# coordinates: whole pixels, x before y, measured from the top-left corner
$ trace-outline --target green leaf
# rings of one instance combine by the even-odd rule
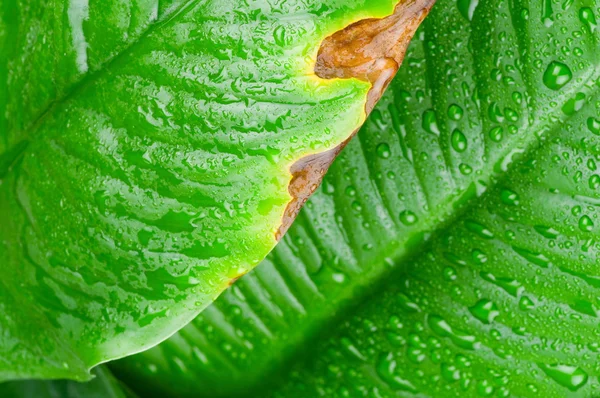
[[[414,41],[398,76],[362,131],[338,159],[289,234],[264,264],[237,284],[204,313],[174,337],[150,351],[114,364],[119,375],[144,391],[169,391],[178,396],[277,396],[284,397],[435,396],[594,396],[598,394],[598,341],[600,204],[598,83],[598,34],[595,2],[439,1]],[[283,379],[284,386],[272,393],[251,391],[257,384],[269,387]]]
[[[125,398],[134,398],[137,396],[116,379],[106,367],[99,367],[91,371],[94,377],[90,382],[82,383],[71,381],[50,381],[36,380],[7,382],[0,385],[0,395],[4,397],[15,398]]]
[[[303,172],[307,156],[335,150],[364,122],[370,83],[354,79],[321,79],[313,71],[323,39],[361,19],[392,15],[396,1],[290,1],[277,3],[212,0],[178,1],[4,1],[0,7],[0,119],[0,263],[3,267],[0,294],[0,380],[19,378],[58,378],[89,379],[89,369],[96,364],[144,350],[167,338],[195,317],[233,281],[263,260],[294,213],[286,209],[296,202],[289,191],[294,166]],[[412,26],[425,14],[426,7],[413,2],[412,24],[404,31],[410,38]],[[302,192],[291,192],[302,199],[313,188],[308,184]]]

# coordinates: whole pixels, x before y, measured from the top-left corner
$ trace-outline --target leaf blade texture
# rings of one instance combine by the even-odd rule
[[[360,133],[340,157],[286,239],[265,262],[177,336],[154,349],[114,366],[118,374],[186,395],[201,394],[192,380],[203,380],[202,388],[228,374],[230,385],[206,394],[241,395],[254,385],[268,386],[282,379],[285,386],[263,396],[441,396],[593,396],[597,388],[596,313],[597,275],[597,125],[597,61],[598,33],[593,22],[597,6],[575,1],[564,6],[546,7],[546,2],[438,2],[414,41],[399,75]],[[254,378],[243,372],[259,368]],[[157,365],[157,373],[150,372],[146,366]]]
[[[181,329],[235,280],[258,264],[275,244],[286,206],[292,199],[288,190],[291,166],[304,157],[336,149],[363,123],[370,83],[354,79],[320,80],[313,71],[319,47],[326,37],[359,20],[391,15],[397,2],[293,1],[274,5],[266,1],[117,1],[101,2],[72,1],[45,2],[31,1],[2,3],[0,37],[2,41],[0,123],[0,261],[5,271],[0,297],[4,317],[0,322],[0,380],[25,377],[90,379],[89,369],[97,364],[147,349]]]

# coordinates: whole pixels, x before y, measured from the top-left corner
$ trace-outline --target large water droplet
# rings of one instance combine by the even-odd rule
[[[518,194],[510,190],[506,189],[502,190],[500,195],[501,199],[505,204],[510,205],[517,206],[519,203],[519,198]]]
[[[483,272],[480,274],[483,279],[496,285],[504,290],[509,294],[515,297],[517,297],[523,289],[521,283],[514,279],[503,277],[497,277],[492,274]]]
[[[491,103],[488,109],[488,114],[490,118],[490,120],[494,122],[501,123],[504,121],[505,116],[502,111],[499,105],[495,102],[494,102],[492,103]]]
[[[578,367],[566,365],[558,364],[555,365],[539,364],[540,367],[545,373],[559,384],[567,388],[572,391],[576,391],[586,384],[588,380],[588,374],[582,369]]]
[[[585,215],[579,219],[579,227],[581,231],[586,232],[591,232],[594,226],[593,222],[589,216]]]
[[[485,239],[492,239],[494,238],[494,234],[484,225],[476,221],[472,220],[466,220],[465,223],[465,227],[470,231],[476,234]]]
[[[527,311],[531,309],[535,306],[535,304],[529,297],[525,296],[523,296],[519,301],[519,308],[523,311]]]
[[[466,150],[467,146],[467,140],[465,136],[460,130],[456,129],[455,129],[452,134],[451,139],[451,144],[454,150],[458,152],[463,152]]]
[[[591,176],[589,180],[589,185],[590,189],[594,189],[594,190],[598,189],[599,186],[600,188],[600,176],[596,174],[595,174]]]
[[[548,66],[543,76],[543,81],[545,85],[549,88],[553,90],[558,90],[565,86],[573,77],[572,72],[568,66],[560,62],[556,61],[552,61]]]
[[[467,20],[471,21],[479,2],[479,0],[458,0],[457,2],[457,6],[459,10],[459,11]]]
[[[591,132],[596,135],[600,135],[600,120],[597,119],[593,117],[589,117],[587,120],[587,126],[590,131]]]
[[[502,140],[503,134],[503,128],[499,126],[492,128],[489,133],[489,136],[492,141],[499,142]]]
[[[542,0],[542,15],[541,19],[543,24],[547,27],[548,27],[552,26],[554,22],[552,4],[552,0]]]
[[[434,134],[438,136],[440,135],[440,131],[437,122],[437,118],[435,112],[432,110],[428,110],[424,112],[423,117],[422,126],[424,130],[432,134]]]
[[[473,306],[468,309],[477,319],[486,324],[490,324],[499,314],[498,308],[495,303],[490,300],[486,299],[481,299]]]
[[[589,28],[591,32],[594,32],[597,26],[596,18],[592,9],[588,7],[584,7],[580,9],[579,17],[582,22]]]
[[[533,227],[538,233],[546,238],[550,239],[554,239],[558,237],[559,233],[556,229],[542,225],[537,225]]]
[[[448,117],[452,120],[459,121],[463,116],[463,109],[459,106],[455,104],[452,104],[448,109]]]
[[[543,254],[534,252],[527,249],[522,248],[513,246],[513,250],[522,257],[533,264],[540,266],[541,267],[546,268],[550,265],[550,260],[545,256]]]

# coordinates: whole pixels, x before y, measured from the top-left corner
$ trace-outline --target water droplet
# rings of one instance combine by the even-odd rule
[[[579,17],[582,23],[584,23],[588,28],[591,32],[594,32],[597,26],[597,22],[594,13],[592,9],[588,7],[584,7],[580,9]]]
[[[389,145],[386,143],[380,143],[376,148],[376,152],[379,157],[383,159],[388,159],[391,155],[391,151]]]
[[[498,308],[495,303],[490,300],[486,299],[481,299],[473,306],[469,308],[469,311],[480,321],[485,324],[490,324],[499,314]]]
[[[512,246],[513,250],[522,257],[533,264],[537,265],[543,268],[548,268],[550,261],[547,257],[540,253],[533,252],[529,250],[520,247]]]
[[[491,129],[489,133],[489,136],[492,141],[499,142],[502,140],[503,134],[503,128],[499,126]]]
[[[581,93],[577,93],[574,98],[569,99],[563,106],[562,110],[565,114],[570,116],[574,114],[578,111],[582,109],[585,104],[585,100],[586,98],[585,94]]]
[[[348,354],[360,360],[365,361],[366,359],[364,356],[353,343],[349,338],[343,337],[340,341],[342,346]]]
[[[421,310],[419,306],[407,296],[404,294],[399,294],[397,300],[397,302],[402,310],[409,313],[421,312]]]
[[[515,103],[520,105],[522,103],[523,99],[523,95],[519,92],[516,92],[516,91],[512,93],[512,98]]]
[[[514,192],[510,190],[506,189],[502,190],[500,195],[501,199],[505,204],[510,205],[517,206],[519,203],[519,195]]]
[[[462,163],[459,166],[459,171],[464,175],[469,175],[472,173],[473,169],[468,164]]]
[[[550,239],[554,239],[558,237],[559,233],[555,228],[549,227],[541,225],[537,225],[533,227],[538,233],[546,238]]]
[[[418,222],[418,218],[414,212],[407,210],[400,212],[400,220],[404,225],[409,226],[413,225]]]
[[[591,232],[594,226],[593,222],[589,216],[585,215],[579,219],[579,227],[581,231],[586,232]]]
[[[432,134],[439,136],[440,132],[439,128],[437,124],[437,118],[435,112],[432,110],[428,110],[424,112],[422,126],[424,130]]]
[[[445,267],[443,271],[443,276],[445,280],[452,281],[456,280],[457,276],[456,270],[452,267]]]
[[[514,110],[510,108],[506,108],[504,113],[507,119],[512,122],[517,122],[519,117],[519,114]]]
[[[475,336],[470,335],[458,330],[453,329],[444,319],[436,315],[432,315],[428,317],[428,324],[432,331],[442,337],[449,337],[455,345],[462,348],[472,350],[477,349],[480,344],[476,340]]]
[[[548,27],[552,26],[554,22],[552,4],[552,0],[542,0],[542,6],[543,6],[541,19],[544,26]]]
[[[477,264],[482,264],[486,263],[488,259],[486,254],[482,251],[478,249],[476,249],[472,251],[472,255],[473,261]]]
[[[543,81],[545,85],[549,88],[553,90],[558,90],[565,86],[573,77],[571,70],[568,66],[560,62],[556,61],[552,61],[548,66],[543,76]]]
[[[404,390],[415,393],[418,392],[416,388],[410,381],[403,379],[399,376],[394,373],[397,367],[397,363],[392,353],[389,354],[381,356],[376,366],[376,370],[380,378],[393,389],[398,390]]]
[[[419,348],[413,347],[409,347],[407,351],[407,355],[409,359],[410,360],[415,363],[417,363],[417,364],[422,362],[426,359],[426,355],[425,355],[423,350]]]
[[[461,15],[468,20],[471,21],[479,2],[479,0],[458,0],[457,2],[457,6]]]
[[[576,391],[586,384],[588,380],[588,374],[582,369],[578,367],[566,365],[558,364],[555,365],[539,364],[539,366],[545,373],[559,384],[567,388],[572,391]]]
[[[534,302],[528,297],[527,296],[523,296],[519,301],[519,308],[523,311],[527,311],[531,309],[535,306]]]
[[[590,189],[597,189],[600,185],[600,176],[596,174],[595,174],[591,176],[589,180],[589,185]]]
[[[514,297],[517,297],[523,289],[521,283],[514,279],[507,278],[503,277],[497,277],[492,274],[483,272],[479,275],[485,280],[492,283],[501,288]]]
[[[452,120],[459,121],[463,116],[463,109],[459,106],[455,104],[452,104],[448,109],[448,117]]]
[[[587,120],[587,126],[590,131],[591,132],[596,135],[600,135],[600,120],[597,119],[593,117],[589,117]]]
[[[481,396],[487,397],[488,396],[492,395],[494,391],[494,387],[490,384],[490,382],[486,380],[481,380],[477,385],[477,393]]]
[[[501,123],[504,121],[504,115],[500,108],[500,107],[496,102],[492,102],[494,103],[491,103],[489,109],[488,108],[488,113],[490,120],[494,122]]]
[[[458,152],[463,152],[466,150],[467,146],[467,140],[463,133],[459,130],[455,129],[452,134],[451,139],[451,144],[454,150]]]
[[[472,220],[466,220],[465,223],[465,227],[470,231],[476,234],[485,239],[492,239],[494,238],[494,234],[485,226],[484,225]]]
[[[457,367],[453,365],[445,363],[444,362],[441,366],[441,374],[443,378],[449,382],[453,382],[457,381],[461,379],[461,374]]]

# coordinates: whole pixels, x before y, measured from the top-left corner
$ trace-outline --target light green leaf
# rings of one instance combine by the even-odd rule
[[[94,378],[89,382],[81,383],[73,381],[50,381],[36,380],[7,382],[0,385],[0,396],[11,398],[135,398],[136,396],[130,390],[117,380],[114,377],[108,369],[104,367],[98,367],[92,371]]]
[[[369,82],[353,79],[320,79],[313,73],[318,51],[324,38],[361,19],[392,15],[396,1],[293,0],[284,2],[223,0],[166,1],[26,1],[4,1],[0,7],[0,119],[0,263],[2,267],[0,338],[0,380],[16,378],[59,378],[88,379],[91,366],[143,350],[162,341],[190,321],[234,280],[256,266],[274,246],[288,204],[294,201],[288,190],[292,177],[290,167],[308,156],[336,149],[364,122]],[[425,15],[424,7],[412,2],[414,21]]]
[[[145,391],[169,391],[178,396],[278,396],[282,397],[503,396],[556,397],[598,395],[600,373],[598,347],[600,201],[598,83],[598,4],[592,1],[554,2],[489,0],[477,2],[440,0],[412,45],[401,72],[354,142],[342,154],[286,239],[262,266],[246,277],[180,333],[154,349],[115,365],[120,375]],[[267,388],[283,380],[284,386],[272,393],[251,391],[257,384]],[[357,309],[349,303],[363,301]]]

